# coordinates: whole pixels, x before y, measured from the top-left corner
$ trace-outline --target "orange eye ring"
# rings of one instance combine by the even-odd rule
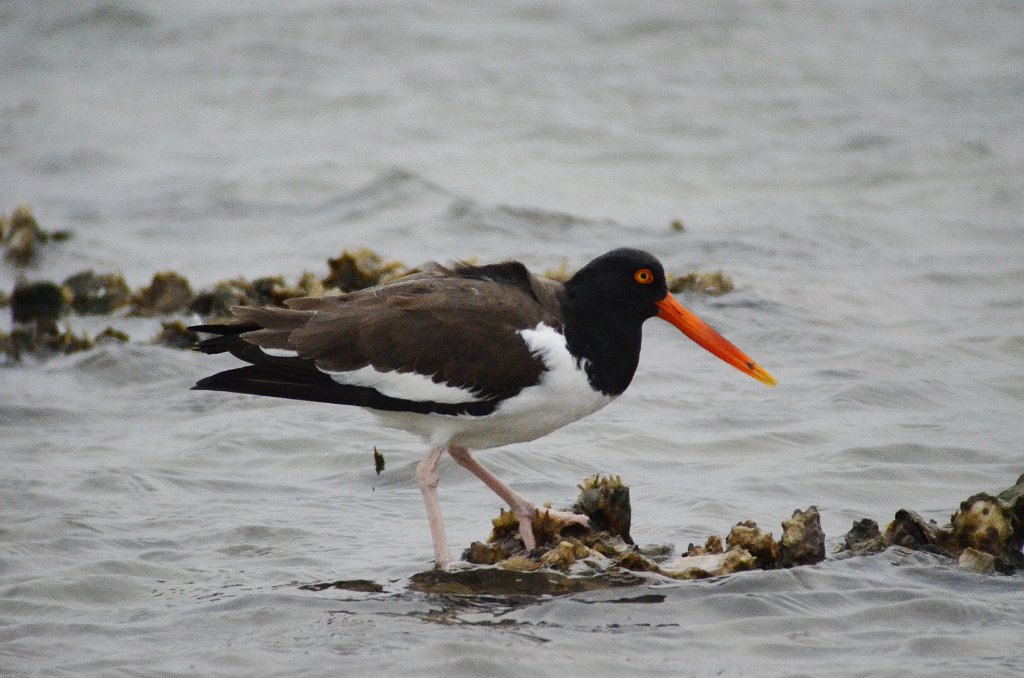
[[[638,284],[647,285],[654,283],[654,276],[651,270],[647,268],[643,268],[637,270],[634,274],[634,279]]]

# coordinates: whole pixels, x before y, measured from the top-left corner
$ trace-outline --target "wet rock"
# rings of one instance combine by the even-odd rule
[[[950,530],[940,532],[940,545],[955,556],[967,548],[971,548],[997,556],[1002,554],[1004,545],[1013,533],[1013,528],[1010,517],[1006,515],[998,498],[985,493],[977,493],[961,503],[959,510],[951,516]]]
[[[868,519],[859,520],[845,538],[845,550],[855,555],[874,553],[890,546],[897,546],[941,554],[957,559],[965,569],[982,572],[989,570],[989,561],[984,555],[992,556],[991,565],[993,570],[1004,573],[1011,573],[1024,566],[1022,547],[1024,540],[1024,474],[1014,486],[995,496],[984,492],[976,493],[961,503],[959,509],[951,515],[950,523],[942,528],[934,521],[925,519],[914,511],[900,509],[881,534],[877,535],[877,524]]]
[[[580,494],[571,511],[586,515],[590,520],[592,529],[596,531],[605,531],[614,536],[619,536],[630,545],[634,543],[630,535],[631,519],[631,509],[629,488],[623,484],[619,476],[594,474],[579,485]]]
[[[462,553],[461,559],[469,563],[481,565],[492,565],[506,559],[511,555],[509,551],[499,544],[475,541]]]
[[[719,271],[705,273],[695,272],[680,276],[668,276],[668,283],[669,291],[673,293],[691,292],[716,296],[734,291],[734,284],[732,278]]]
[[[758,569],[772,569],[778,567],[779,561],[779,548],[771,533],[764,532],[752,521],[745,521],[734,526],[725,540],[728,550],[744,550],[754,558]]]
[[[189,330],[186,324],[180,320],[161,322],[162,330],[153,338],[153,342],[159,344],[173,348],[187,349],[195,345],[199,338],[198,334]]]
[[[38,320],[48,320],[55,321],[66,314],[69,306],[67,293],[58,285],[49,281],[41,281],[31,283],[23,282],[17,284],[11,296],[11,312],[13,321],[17,323],[26,323]]]
[[[938,551],[939,529],[935,521],[926,521],[917,513],[901,508],[895,515],[894,519],[886,528],[882,535],[882,545],[887,548],[894,545],[920,550],[924,547],[932,547],[926,550]]]
[[[661,569],[659,565],[638,552],[629,552],[618,557],[616,561],[619,566],[627,570],[638,572],[659,572]]]
[[[882,536],[877,521],[866,518],[854,522],[852,528],[845,536],[840,550],[849,552],[854,555],[866,555],[881,552],[885,547],[882,542]]]
[[[723,539],[717,535],[712,535],[707,538],[704,546],[696,546],[692,543],[687,547],[686,556],[698,556],[712,554],[719,554],[724,553]]]
[[[63,283],[71,299],[71,307],[80,314],[107,314],[128,306],[131,300],[131,291],[124,278],[119,274],[97,274],[91,270],[86,270],[68,277]]]
[[[541,506],[533,518],[532,527],[534,535],[538,548],[553,546],[585,529],[577,524],[564,521],[546,511]],[[497,517],[492,520],[492,532],[488,539],[489,543],[497,544],[510,553],[514,553],[524,550],[525,546],[520,535],[518,521],[512,512],[501,508]]]
[[[591,549],[577,539],[567,539],[549,549],[540,556],[538,563],[542,566],[550,567],[564,571],[569,571],[576,562],[594,555]]]
[[[518,572],[533,572],[539,570],[543,565],[539,562],[526,555],[515,555],[495,563],[497,567],[506,570]]]
[[[968,547],[962,551],[958,559],[958,567],[963,570],[983,574],[991,574],[995,572],[996,557],[989,553],[981,551]]]
[[[952,515],[950,525],[940,530],[937,540],[940,547],[955,557],[960,556],[968,549],[993,555],[993,569],[1005,573],[1010,573],[1024,566],[1024,554],[1020,551],[1024,538],[1024,476],[1020,476],[1015,485],[996,496],[981,492],[973,495],[961,503],[958,511]]]
[[[791,518],[782,522],[783,534],[779,543],[779,566],[786,568],[798,565],[807,565],[821,562],[825,557],[825,539],[820,523],[820,517],[816,507],[811,506],[806,511],[796,510]]]
[[[671,578],[684,580],[701,579],[718,576],[722,576],[737,572],[757,569],[757,562],[755,557],[743,548],[736,548],[724,552],[685,556],[663,566],[659,569],[660,573]]]
[[[742,548],[726,550],[723,561],[719,570],[716,574],[719,576],[742,571],[749,571],[758,569],[757,560],[751,553]]]
[[[398,261],[387,261],[377,253],[367,248],[361,248],[351,252],[345,249],[337,259],[328,259],[329,275],[322,281],[324,286],[338,289],[344,292],[349,292],[375,286],[388,279],[398,276],[408,269]]]
[[[155,274],[150,285],[140,290],[133,299],[133,314],[148,316],[173,313],[186,309],[189,305],[193,296],[191,287],[186,279],[178,273],[171,271],[166,271]]]
[[[662,566],[660,571],[663,575],[674,579],[689,580],[710,578],[722,568],[725,560],[725,552],[686,555]]]

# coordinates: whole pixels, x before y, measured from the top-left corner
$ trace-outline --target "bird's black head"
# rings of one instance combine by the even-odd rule
[[[590,361],[587,371],[592,386],[608,394],[619,394],[628,386],[638,362],[642,323],[649,318],[658,316],[676,327],[688,337],[721,359],[769,386],[775,385],[775,378],[685,307],[668,292],[664,268],[655,257],[641,250],[623,248],[614,250],[593,260],[566,282],[565,334],[570,351],[576,356]]]
[[[565,287],[571,303],[585,307],[591,312],[601,309],[620,318],[640,323],[658,314],[657,302],[663,300],[668,292],[664,268],[658,259],[645,251],[629,248],[619,248],[611,251],[589,262],[566,283]]]

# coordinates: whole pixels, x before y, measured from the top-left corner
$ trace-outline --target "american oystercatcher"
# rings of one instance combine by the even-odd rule
[[[419,434],[431,448],[416,470],[426,507],[437,567],[451,564],[437,493],[439,458],[446,452],[508,503],[517,519],[525,548],[536,548],[531,522],[538,509],[473,459],[469,448],[480,449],[533,440],[599,410],[626,390],[638,365],[643,322],[657,315],[715,355],[770,387],[777,383],[772,376],[669,294],[662,264],[653,256],[637,249],[616,249],[590,262],[564,283],[534,276],[520,262],[445,267],[435,264],[390,283],[339,296],[291,298],[285,308],[234,306],[235,322],[194,326],[191,330],[218,335],[198,342],[197,349],[210,354],[228,352],[250,364],[202,379],[193,388],[359,406],[372,410],[384,425]],[[586,524],[587,517],[552,511],[563,519]]]

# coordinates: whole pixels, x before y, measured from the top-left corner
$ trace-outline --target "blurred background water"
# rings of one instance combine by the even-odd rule
[[[541,440],[484,453],[484,462],[528,498],[570,504],[580,479],[594,472],[619,473],[633,490],[634,538],[683,548],[746,518],[772,530],[796,508],[817,504],[831,545],[862,515],[883,521],[904,506],[940,522],[969,494],[1009,487],[1024,469],[1024,4],[1017,2],[460,3],[456,2],[14,2],[0,3],[0,209],[28,201],[44,227],[73,229],[73,241],[48,247],[28,271],[0,264],[0,283],[8,291],[19,276],[60,280],[82,268],[121,272],[137,287],[159,270],[176,269],[199,287],[227,277],[326,271],[324,260],[345,248],[368,247],[404,261],[518,258],[535,270],[578,266],[616,245],[646,247],[676,273],[723,268],[738,284],[731,295],[687,298],[688,304],[780,379],[771,391],[715,361],[663,324],[650,322],[635,384],[615,405]],[[1021,578],[962,573],[942,557],[899,551],[796,570],[524,602],[449,599],[406,592],[407,577],[430,566],[431,548],[414,472],[424,445],[354,409],[187,391],[193,380],[233,363],[151,345],[143,322],[131,344],[0,368],[0,673],[57,675],[503,675],[619,672],[658,675],[1017,675],[1024,621]],[[485,536],[499,501],[463,470],[445,464],[440,495],[455,549]],[[300,591],[300,583],[366,577],[386,586],[384,594]],[[616,602],[654,589],[662,602]],[[373,474],[373,446],[388,459],[383,475]]]

